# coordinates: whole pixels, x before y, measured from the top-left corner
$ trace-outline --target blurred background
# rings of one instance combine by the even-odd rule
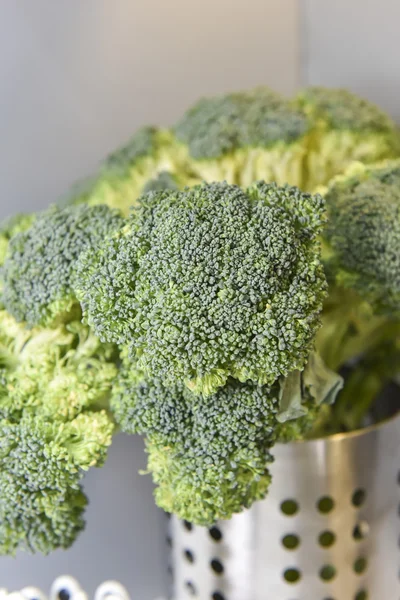
[[[71,0],[59,3],[53,0],[2,0],[0,4],[0,179],[1,183],[0,216],[43,208],[63,194],[74,181],[93,172],[99,160],[127,140],[138,126],[152,123],[169,125],[198,97],[263,84],[289,95],[304,83],[346,87],[374,101],[400,120],[400,44],[399,40],[400,4],[397,0],[336,0],[332,2],[317,0],[206,0],[191,3],[186,0]],[[146,466],[141,439],[120,435],[113,444],[106,467],[86,477],[86,491],[90,499],[86,529],[70,551],[58,551],[49,557],[19,555],[16,559],[0,558],[0,585],[15,590],[31,583],[48,589],[53,578],[67,572],[78,578],[89,593],[104,579],[117,578],[129,589],[133,600],[152,600],[166,591],[164,516],[154,506],[150,479],[137,473]]]

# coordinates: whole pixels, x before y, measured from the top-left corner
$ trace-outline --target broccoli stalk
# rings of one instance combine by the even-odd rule
[[[336,371],[345,365],[378,346],[386,340],[395,337],[400,334],[400,321],[381,314],[376,313],[370,303],[363,299],[357,292],[332,285],[321,316],[321,326],[316,335],[316,346],[326,365]]]

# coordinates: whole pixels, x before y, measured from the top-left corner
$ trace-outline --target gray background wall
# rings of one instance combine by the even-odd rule
[[[296,0],[238,0],[202,0],[196,3],[185,0],[71,0],[55,2],[51,0],[0,0],[0,146],[1,158],[0,173],[3,198],[0,208],[2,215],[16,210],[44,207],[79,177],[87,175],[104,155],[122,143],[139,126],[145,123],[169,123],[174,121],[186,107],[200,96],[266,82],[284,92],[290,92],[299,84],[299,63],[298,8]]]
[[[380,105],[400,122],[400,38],[399,34],[400,12],[400,2],[396,0],[302,0],[301,5],[301,17],[302,29],[301,42],[303,50],[302,55],[301,78],[305,83],[346,87]]]
[[[72,0],[57,2],[50,0],[0,0],[0,218],[20,210],[40,209],[63,193],[73,181],[91,172],[102,157],[120,144],[143,123],[172,123],[190,103],[200,96],[264,83],[289,94],[303,82],[346,86],[380,103],[399,118],[400,66],[400,46],[398,40],[400,5],[396,0],[298,0],[202,0],[198,2],[183,0]],[[85,485],[91,503],[87,513],[87,528],[70,551],[59,551],[48,557],[20,555],[15,559],[0,558],[0,585],[16,590],[29,583],[47,588],[56,576],[68,572],[79,578],[89,592],[106,578],[117,578],[126,585],[135,600],[151,600],[166,591],[163,516],[154,506],[150,479],[137,474],[145,463],[141,439],[121,435],[116,439],[105,468],[88,474]]]

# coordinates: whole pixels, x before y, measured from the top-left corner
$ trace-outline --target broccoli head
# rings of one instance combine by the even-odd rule
[[[205,184],[179,192],[169,190],[145,195],[125,226],[112,236],[95,252],[88,252],[81,256],[77,271],[77,296],[82,304],[84,316],[101,339],[128,345],[144,372],[170,382],[183,381],[194,391],[205,394],[212,393],[231,376],[241,381],[252,380],[260,384],[272,383],[281,375],[303,367],[313,342],[325,293],[325,281],[317,238],[324,218],[324,205],[321,197],[301,193],[298,189],[259,182],[245,191],[225,183]]]
[[[370,163],[387,158],[398,156],[400,151],[400,137],[395,124],[383,111],[373,104],[344,89],[316,87],[310,87],[300,91],[293,104],[303,111],[310,119],[313,124],[313,133],[306,157],[306,168],[307,178],[304,184],[304,189],[314,190],[316,186],[325,184],[334,176],[344,171],[347,166],[353,161],[360,161],[366,163]]]
[[[13,554],[19,549],[48,553],[58,547],[68,548],[84,525],[83,512],[87,502],[80,485],[83,473],[93,466],[100,466],[104,463],[114,427],[107,408],[112,384],[117,374],[116,360],[118,355],[114,346],[101,343],[85,326],[77,322],[51,329],[35,328],[28,329],[4,311],[0,311],[0,554]]]
[[[282,97],[265,86],[248,91],[233,93],[219,97],[203,99],[190,108],[174,128],[176,136],[188,150],[193,168],[200,178],[208,182],[225,180],[229,183],[246,186],[258,180],[274,181],[281,185],[288,184],[302,186],[302,164],[306,147],[309,124],[306,116]]]
[[[72,282],[76,261],[80,253],[89,247],[93,252],[96,246],[107,234],[120,226],[123,220],[118,212],[103,205],[91,207],[86,205],[80,206],[69,206],[63,209],[54,206],[45,212],[38,215],[28,229],[15,235],[10,241],[3,269],[3,277],[4,283],[3,300],[8,311],[19,321],[25,321],[30,325],[50,325],[77,315],[80,309],[72,289]]]
[[[219,518],[226,519],[266,495],[271,479],[268,466],[272,459],[271,448],[276,441],[294,439],[302,436],[309,429],[321,404],[332,400],[341,384],[339,377],[322,366],[319,358],[313,359],[303,374],[297,371],[269,386],[262,386],[252,382],[241,383],[231,378],[211,396],[206,397],[193,394],[186,386],[179,384],[168,387],[159,379],[146,379],[126,357],[113,391],[112,406],[116,418],[123,430],[129,433],[141,433],[147,435],[148,468],[157,486],[155,493],[157,503],[166,511],[176,513],[179,517],[201,525],[209,525]]]

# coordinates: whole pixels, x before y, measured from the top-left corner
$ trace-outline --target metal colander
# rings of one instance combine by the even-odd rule
[[[400,600],[399,566],[400,502],[400,415],[376,426],[350,434],[337,435],[323,440],[292,443],[275,447],[275,461],[272,466],[273,481],[267,498],[228,521],[221,521],[210,529],[194,526],[172,516],[168,541],[172,548],[173,600],[324,600]]]

